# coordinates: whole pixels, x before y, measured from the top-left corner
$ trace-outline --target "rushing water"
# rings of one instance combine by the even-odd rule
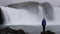
[[[6,7],[2,7],[3,10],[2,10],[4,14],[6,21],[6,23],[4,24],[9,25],[41,25],[41,22],[43,18],[45,18],[44,12],[42,7],[38,6],[39,7],[34,6],[36,7],[31,7],[23,9],[17,9]],[[47,22],[50,22],[47,20],[46,18]],[[48,24],[52,25],[49,23],[48,23]],[[37,8],[37,9],[36,10],[36,8]]]
[[[47,28],[46,28],[48,30],[48,29],[57,33],[57,34],[59,34],[60,30],[59,30],[60,29],[59,26],[60,26],[60,23],[59,22],[60,22],[60,15],[59,14],[60,14],[60,8],[54,7],[54,11],[53,12],[54,12],[54,15],[53,15],[55,19],[54,20],[50,21],[45,18],[46,15],[44,15],[44,11],[43,8],[38,6],[37,8],[36,6],[32,7],[29,6],[29,8],[24,8],[24,9],[14,9],[14,8],[2,7],[3,10],[2,11],[4,10],[4,11],[7,11],[7,12],[2,12],[7,14],[5,14],[6,22],[4,23],[4,25],[8,26],[8,25],[16,25],[16,26],[9,26],[14,29],[14,28],[18,30],[18,29],[24,29],[27,32],[31,34],[40,34],[41,31],[42,31],[42,28],[41,28],[41,22],[43,18],[45,18],[47,22]],[[50,14],[50,12],[47,12],[47,14],[49,13]],[[52,15],[47,16],[48,17]],[[17,26],[17,25],[20,25],[20,26]],[[24,26],[21,26],[21,25],[24,25]],[[28,26],[28,25],[31,25],[31,26]],[[37,26],[37,25],[40,25],[40,26]],[[27,25],[26,27],[25,25]],[[9,9],[7,10],[7,9]],[[8,11],[10,11],[8,12]],[[52,14],[52,13],[51,13]],[[33,25],[33,26],[32,25]],[[58,25],[58,26],[57,26]]]

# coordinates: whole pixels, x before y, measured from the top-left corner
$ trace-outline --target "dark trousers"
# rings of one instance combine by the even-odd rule
[[[45,31],[45,25],[43,25],[43,31]]]

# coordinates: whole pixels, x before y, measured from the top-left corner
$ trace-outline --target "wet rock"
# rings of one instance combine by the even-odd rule
[[[47,31],[41,32],[41,34],[56,34],[56,33],[49,30]]]

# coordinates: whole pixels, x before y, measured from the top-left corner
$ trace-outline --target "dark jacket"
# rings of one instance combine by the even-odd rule
[[[46,20],[44,18],[42,21],[42,26],[45,26],[46,24]]]

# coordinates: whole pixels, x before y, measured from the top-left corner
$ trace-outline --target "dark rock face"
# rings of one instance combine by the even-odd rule
[[[0,30],[0,34],[28,34],[24,32],[25,31],[21,29],[19,30],[14,30],[8,27],[5,28]]]
[[[5,19],[4,18],[4,16],[2,12],[0,7],[0,25],[4,23]]]
[[[42,32],[40,33],[43,34],[56,34],[56,33],[49,30],[48,31]]]
[[[15,30],[17,31],[12,33],[14,34],[27,34],[29,33],[25,33],[24,30],[20,29],[21,30]]]

